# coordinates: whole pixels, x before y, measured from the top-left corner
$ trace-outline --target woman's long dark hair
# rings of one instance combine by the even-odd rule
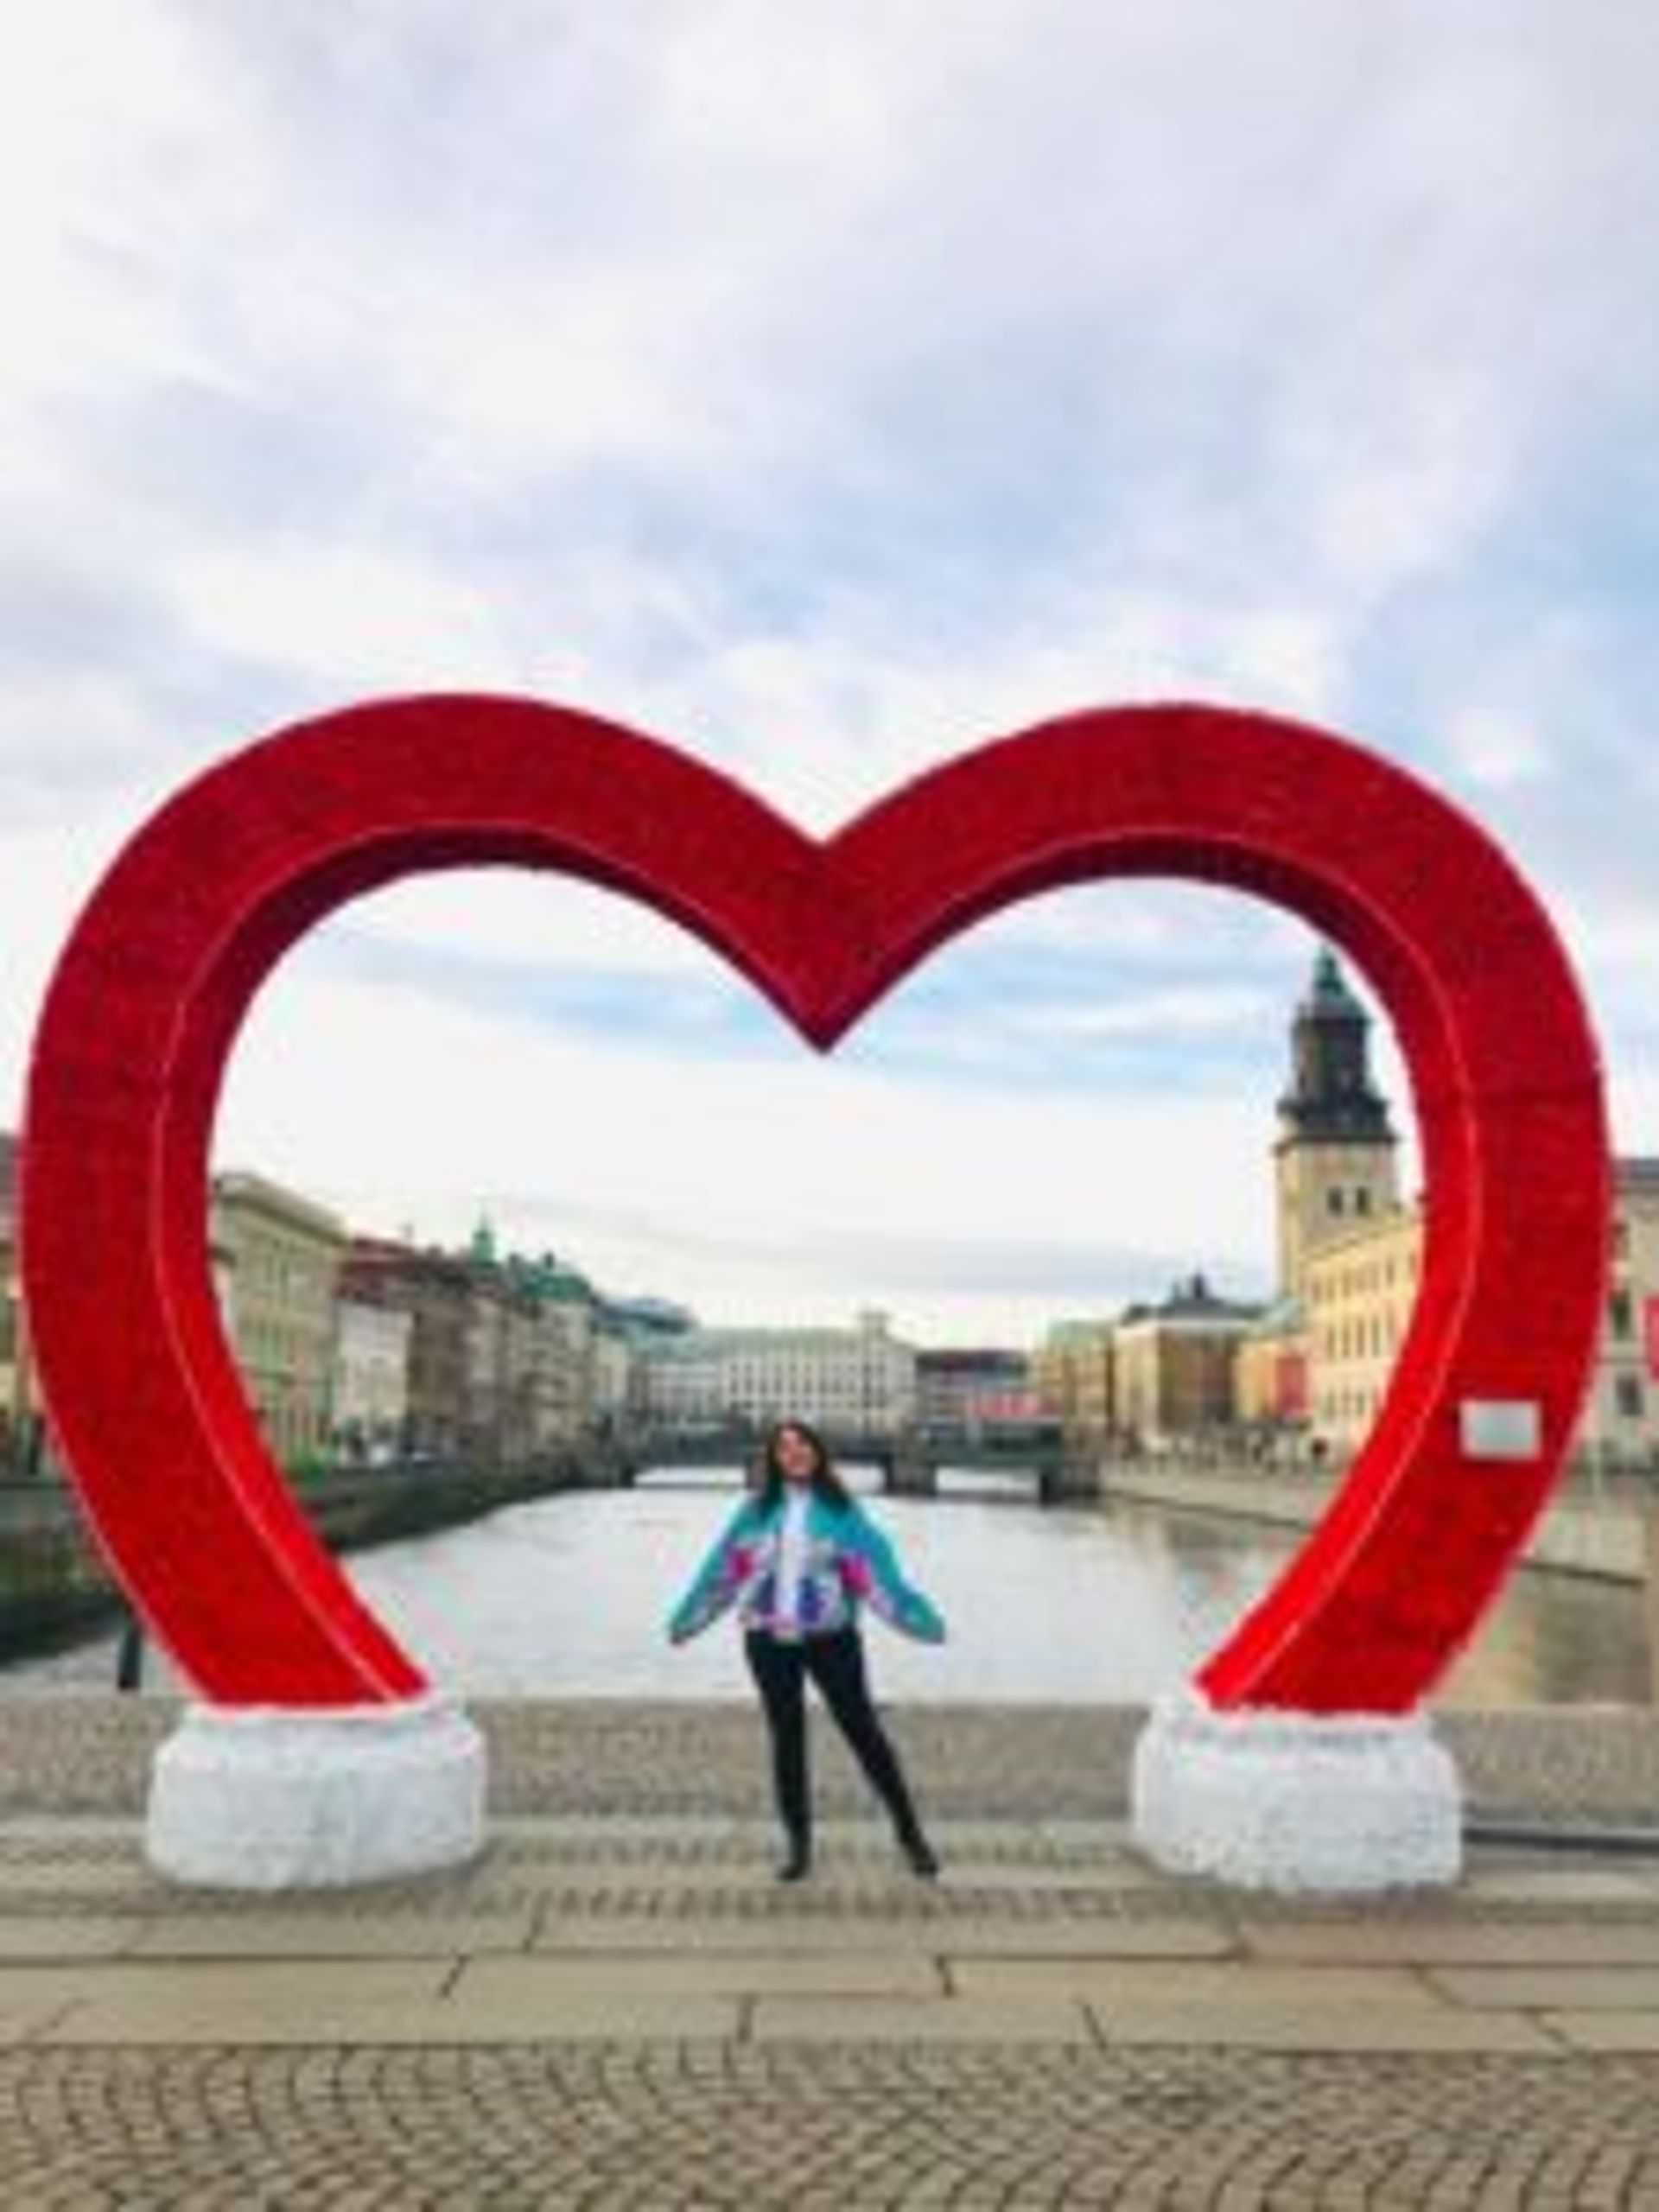
[[[815,1452],[817,1463],[809,1481],[813,1494],[838,1510],[852,1510],[852,1497],[836,1471],[827,1446],[820,1433],[806,1421],[791,1418],[775,1422],[766,1433],[760,1461],[760,1505],[769,1513],[781,1503],[786,1480],[778,1454],[779,1441],[785,1432],[792,1432],[804,1440]]]

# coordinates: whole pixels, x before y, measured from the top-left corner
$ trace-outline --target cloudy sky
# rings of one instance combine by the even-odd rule
[[[685,745],[819,829],[963,746],[1080,704],[1189,696],[1288,710],[1412,765],[1497,833],[1557,912],[1601,1028],[1622,1148],[1659,1148],[1659,14],[1624,0],[67,0],[33,12],[0,84],[0,1123],[16,1121],[35,1007],[77,905],[117,847],[181,779],[291,718],[379,694],[476,685],[579,702]],[[511,1239],[560,1250],[613,1289],[682,1296],[711,1319],[837,1317],[876,1301],[918,1338],[1030,1338],[1052,1315],[1104,1311],[1195,1266],[1244,1291],[1272,1279],[1267,1152],[1307,932],[1272,909],[1179,886],[1108,886],[1032,903],[950,947],[823,1064],[669,925],[573,886],[484,876],[403,887],[340,913],[289,960],[259,1001],[232,1068],[217,1152],[329,1198],[360,1225],[450,1237],[486,1211]]]

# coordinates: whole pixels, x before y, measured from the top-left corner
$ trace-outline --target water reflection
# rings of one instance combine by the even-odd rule
[[[1110,1508],[1037,1509],[1020,1478],[958,1476],[937,1502],[880,1499],[874,1507],[914,1580],[937,1600],[951,1629],[944,1647],[918,1646],[873,1626],[870,1649],[879,1691],[902,1700],[1141,1701],[1182,1681],[1274,1577],[1294,1546],[1292,1534],[1118,1502]],[[575,1493],[508,1510],[481,1523],[357,1555],[350,1569],[363,1594],[438,1680],[463,1693],[702,1698],[749,1695],[736,1634],[727,1622],[677,1650],[663,1639],[663,1618],[736,1499],[735,1478],[674,1473],[625,1493]],[[1649,1689],[1643,1598],[1632,1588],[1522,1573],[1449,1680],[1442,1701],[1468,1704],[1647,1702]],[[112,1647],[14,1668],[1,1678],[10,1691],[113,1681]],[[870,1471],[849,1469],[855,1488],[874,1489]]]

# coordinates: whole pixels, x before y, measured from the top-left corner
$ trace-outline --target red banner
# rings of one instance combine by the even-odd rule
[[[969,1421],[988,1423],[1004,1421],[1023,1422],[1042,1418],[1044,1408],[1037,1393],[1025,1389],[980,1393],[969,1395],[963,1402],[963,1415]]]
[[[1643,1332],[1648,1373],[1652,1377],[1659,1380],[1659,1296],[1649,1296],[1643,1300]]]
[[[1286,1351],[1278,1355],[1274,1363],[1274,1398],[1273,1414],[1281,1420],[1305,1420],[1309,1411],[1308,1370],[1306,1354],[1299,1351]]]

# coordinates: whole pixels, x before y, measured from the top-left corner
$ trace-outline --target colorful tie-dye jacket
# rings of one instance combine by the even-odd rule
[[[943,1642],[945,1624],[925,1597],[906,1583],[889,1541],[855,1503],[842,1509],[814,1495],[809,1504],[804,1571],[793,1614],[779,1601],[779,1569],[784,1511],[781,1503],[769,1511],[754,1497],[745,1501],[730,1520],[669,1618],[668,1634],[677,1643],[696,1635],[734,1604],[745,1630],[804,1637],[855,1626],[864,1602],[893,1627],[921,1641]]]

